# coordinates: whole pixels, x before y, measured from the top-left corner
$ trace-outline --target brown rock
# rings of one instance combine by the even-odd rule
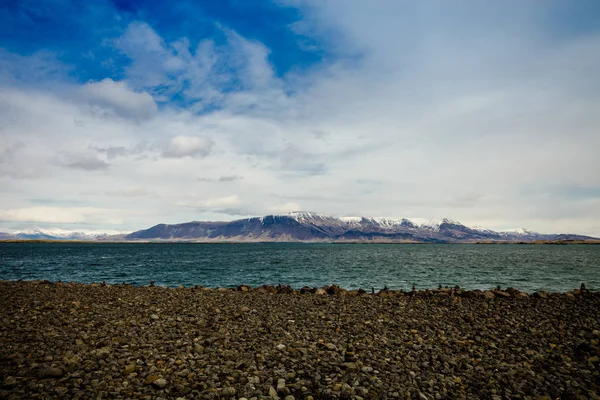
[[[495,299],[496,296],[495,295],[492,291],[487,290],[483,292],[483,296],[488,299],[492,300]]]
[[[124,369],[124,374],[127,375],[128,375],[136,371],[137,367],[135,364],[128,364]]]
[[[498,290],[494,290],[496,291],[493,291],[494,295],[499,298],[510,298],[511,296],[511,294],[507,292]]]

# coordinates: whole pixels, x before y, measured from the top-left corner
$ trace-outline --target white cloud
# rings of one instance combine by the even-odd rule
[[[87,222],[96,222],[106,224],[123,224],[122,220],[109,216],[114,212],[110,210],[92,207],[68,207],[37,206],[31,207],[14,209],[0,210],[0,221],[15,222],[29,222],[59,224],[75,224]]]
[[[269,212],[276,214],[285,214],[296,211],[301,211],[303,210],[301,206],[297,203],[293,202],[289,202],[281,204],[273,206],[272,206],[268,208]]]
[[[116,82],[109,78],[96,82],[90,82],[82,86],[81,91],[83,97],[86,98],[91,106],[97,106],[111,111],[122,117],[139,118],[151,118],[157,113],[157,107],[152,97],[148,93],[142,92],[135,92],[129,89],[125,82]]]
[[[57,164],[65,167],[90,171],[104,170],[109,167],[109,163],[99,158],[94,155],[73,153],[62,153],[59,157]]]
[[[162,156],[169,158],[194,157],[205,157],[210,154],[211,150],[214,145],[213,141],[205,137],[183,136],[176,136],[171,139],[162,151]]]
[[[292,28],[320,39],[334,54],[311,68],[278,76],[269,61],[270,49],[223,26],[224,43],[204,40],[193,47],[185,37],[168,43],[144,22],[135,22],[115,44],[131,61],[122,81],[103,80],[76,86],[58,78],[64,68],[47,54],[26,58],[0,54],[0,65],[11,77],[0,81],[0,210],[28,209],[30,199],[40,197],[102,206],[106,210],[136,210],[140,213],[114,211],[114,216],[133,230],[162,222],[178,222],[303,209],[339,215],[381,215],[411,217],[447,216],[462,222],[496,228],[524,227],[545,232],[574,232],[600,235],[600,199],[548,195],[542,188],[552,186],[600,188],[599,120],[600,98],[600,36],[591,34],[553,40],[533,3],[514,5],[469,3],[380,1],[373,4],[352,0],[312,1],[294,1],[306,18]],[[30,62],[35,65],[37,85],[24,84],[18,66]],[[221,185],[214,183],[221,177],[244,176]],[[184,99],[179,104],[168,103],[167,98],[176,93]]]
[[[195,209],[204,210],[218,210],[219,208],[235,206],[243,203],[238,195],[235,194],[226,196],[210,198],[202,200],[199,200],[193,197],[189,200],[176,202],[177,206]]]
[[[238,195],[230,195],[232,196],[228,196],[216,198],[212,198],[205,201],[202,203],[207,207],[219,207],[237,205],[241,203],[241,201]]]

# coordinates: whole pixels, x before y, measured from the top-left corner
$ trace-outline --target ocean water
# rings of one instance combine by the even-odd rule
[[[432,245],[410,244],[196,244],[170,243],[152,244],[66,243],[0,243],[0,280],[35,280],[122,283],[147,286],[152,279],[157,285],[180,286],[232,287],[242,284],[257,286],[264,284],[286,284],[298,288],[303,286],[320,287],[334,283],[349,289],[361,287],[365,289],[386,287],[408,290],[414,285],[419,289],[458,285],[466,289],[483,289],[497,287],[513,287],[530,292],[538,290],[565,291],[579,287],[583,281],[589,289],[600,290],[600,246],[588,245],[482,245],[440,244]]]

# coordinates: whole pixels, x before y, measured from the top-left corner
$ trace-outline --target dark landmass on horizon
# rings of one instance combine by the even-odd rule
[[[0,239],[0,243],[48,243],[71,244],[224,244],[263,244],[286,243],[315,244],[370,244],[374,245],[381,244],[394,244],[398,245],[409,244],[429,245],[444,244],[494,245],[596,245],[600,244],[600,240],[595,239],[587,240],[555,240],[524,242],[503,241],[449,242],[412,242],[406,241],[402,242],[396,241],[337,241],[327,242],[305,241],[286,242],[264,241],[209,241],[187,240],[80,240],[24,239]]]
[[[147,229],[136,231],[128,234],[91,236],[81,232],[74,232],[69,236],[54,237],[51,232],[38,231],[24,232],[14,235],[0,233],[0,240],[8,241],[23,240],[62,240],[100,242],[164,242],[243,243],[270,242],[358,243],[547,243],[551,244],[598,243],[600,239],[588,236],[575,234],[543,234],[523,229],[499,232],[484,228],[469,227],[447,218],[421,223],[417,223],[408,219],[353,217],[339,218],[321,214],[306,212],[295,212],[285,215],[271,215],[227,221],[195,221],[177,224],[159,224]]]

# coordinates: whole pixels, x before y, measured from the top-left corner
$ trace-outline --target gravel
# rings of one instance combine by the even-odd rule
[[[120,285],[0,281],[0,398],[13,399],[109,399],[362,399],[435,399],[460,398],[509,399],[600,399],[600,294],[577,290],[564,294],[540,292],[531,296],[513,289],[482,292],[452,289],[412,292],[381,291],[375,294],[361,294],[334,287],[296,291],[286,286],[230,289],[139,287]]]

